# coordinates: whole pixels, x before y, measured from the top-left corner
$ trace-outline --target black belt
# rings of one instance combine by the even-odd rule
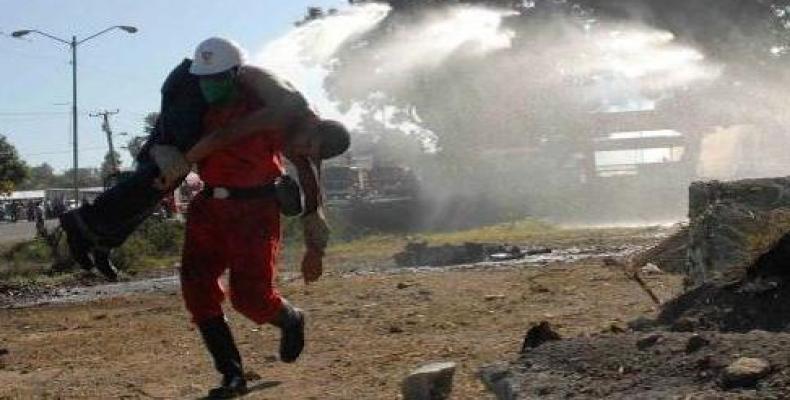
[[[275,183],[270,183],[265,185],[252,187],[241,188],[205,186],[201,193],[208,197],[218,199],[255,199],[264,198],[275,195]]]

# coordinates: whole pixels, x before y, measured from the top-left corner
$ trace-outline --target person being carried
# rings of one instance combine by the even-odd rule
[[[152,132],[136,158],[136,169],[131,176],[122,180],[98,196],[93,203],[84,204],[78,208],[59,215],[60,225],[65,233],[71,256],[83,269],[88,270],[95,268],[109,280],[114,281],[118,279],[117,271],[110,261],[111,250],[123,244],[142,222],[156,211],[162,199],[182,182],[188,171],[182,171],[183,176],[173,179],[169,187],[155,188],[152,184],[162,170],[172,166],[172,149],[176,152],[188,151],[199,139],[202,131],[202,119],[208,105],[201,95],[198,77],[188,73],[193,61],[186,59],[170,72],[161,89],[162,98],[160,112]]]
[[[222,274],[229,270],[229,295],[232,306],[243,315],[258,324],[269,323],[281,329],[280,357],[283,362],[295,362],[304,347],[305,312],[287,303],[275,286],[276,261],[280,243],[280,213],[294,214],[301,211],[306,250],[301,264],[305,283],[316,281],[323,272],[322,258],[327,244],[329,232],[324,216],[320,183],[320,160],[337,156],[346,151],[350,144],[348,131],[340,123],[319,119],[310,109],[303,96],[290,85],[262,69],[245,64],[243,50],[233,42],[220,38],[210,38],[198,45],[190,72],[198,76],[202,95],[209,105],[203,121],[204,137],[169,168],[164,168],[156,184],[158,188],[170,187],[192,163],[197,163],[199,174],[205,185],[190,205],[180,275],[185,305],[198,329],[222,379],[221,385],[208,393],[211,398],[228,398],[243,394],[247,390],[240,356],[221,306],[227,293],[220,282]],[[295,165],[304,196],[304,204],[294,185],[284,174],[286,156]]]

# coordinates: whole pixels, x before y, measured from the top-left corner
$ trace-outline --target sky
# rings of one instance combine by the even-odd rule
[[[132,25],[140,30],[133,35],[116,29],[78,46],[78,138],[80,167],[99,166],[107,150],[107,142],[99,119],[88,115],[103,110],[120,110],[110,121],[114,132],[116,149],[122,154],[126,167],[130,162],[128,151],[117,148],[125,144],[131,136],[142,135],[143,119],[148,112],[158,111],[160,99],[159,89],[168,72],[185,57],[190,57],[196,45],[205,38],[216,36],[232,38],[253,54],[292,29],[293,22],[300,19],[308,6],[343,7],[346,0],[145,0],[0,0],[0,75],[3,79],[0,95],[0,135],[5,135],[29,165],[34,166],[46,162],[61,171],[72,167],[70,103],[73,98],[69,47],[39,35],[30,34],[21,39],[10,37],[11,32],[22,29],[37,29],[65,39],[75,35],[79,40],[114,25]],[[319,88],[301,88],[308,97]]]

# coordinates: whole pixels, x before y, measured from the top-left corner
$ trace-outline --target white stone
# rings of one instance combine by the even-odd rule
[[[725,384],[732,387],[739,386],[753,386],[757,381],[770,373],[770,365],[768,361],[758,358],[741,357],[725,368],[724,375]]]
[[[452,390],[453,382],[453,378],[456,368],[456,363],[452,362],[438,362],[422,366],[413,371],[409,376],[404,379],[401,389],[404,400],[441,400],[448,399]]]
[[[648,275],[655,275],[662,274],[663,272],[657,265],[652,263],[648,263],[641,268],[641,273]]]

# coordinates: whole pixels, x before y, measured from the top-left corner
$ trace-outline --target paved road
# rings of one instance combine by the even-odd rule
[[[0,244],[12,243],[26,240],[34,238],[36,234],[35,226],[35,222],[20,221],[16,223],[13,223],[5,221],[0,221]],[[47,220],[47,226],[54,226],[58,224],[57,220]]]
[[[4,244],[6,243],[22,241],[35,237],[35,223],[26,221],[14,223],[4,221],[0,223],[0,243]]]

